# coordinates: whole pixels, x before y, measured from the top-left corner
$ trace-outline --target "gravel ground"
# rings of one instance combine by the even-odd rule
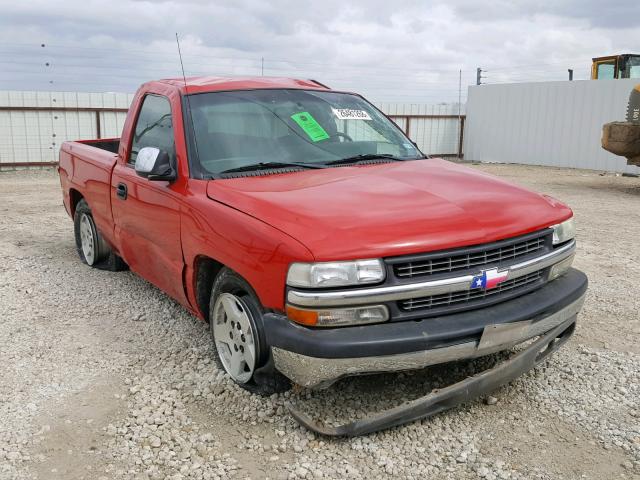
[[[206,326],[155,288],[130,272],[112,273],[91,269],[80,263],[75,251],[71,222],[64,211],[56,175],[48,170],[0,173],[0,312],[0,478],[79,479],[358,478],[563,479],[640,479],[640,246],[640,179],[571,170],[502,165],[485,165],[476,167],[570,202],[576,212],[580,252],[575,264],[591,276],[590,291],[574,339],[545,364],[490,396],[422,421],[357,439],[326,439],[305,431],[288,416],[282,404],[292,400],[316,417],[337,420],[357,417],[424,394],[428,389],[462,377],[497,360],[496,356],[415,373],[348,379],[323,392],[297,391],[268,398],[255,397],[235,386],[214,364]]]

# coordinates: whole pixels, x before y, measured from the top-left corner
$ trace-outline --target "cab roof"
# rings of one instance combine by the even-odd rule
[[[182,78],[176,78],[159,80],[156,82],[173,85],[178,88],[181,94],[203,93],[208,92],[259,89],[272,89],[276,88],[289,89],[322,90],[330,90],[328,87],[314,80],[308,80],[279,77],[226,77],[200,76],[198,77],[187,77],[186,80]]]

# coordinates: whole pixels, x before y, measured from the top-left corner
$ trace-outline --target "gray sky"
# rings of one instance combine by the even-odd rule
[[[227,2],[212,0],[159,1],[114,0],[107,2],[92,0],[68,0],[61,2],[48,0],[0,1],[0,89],[107,91],[132,91],[144,80],[181,75],[174,34],[179,31],[187,74],[260,75],[264,58],[264,75],[313,78],[336,88],[359,91],[373,100],[422,103],[455,102],[458,97],[458,70],[463,70],[463,101],[467,85],[475,82],[476,66],[484,67],[487,82],[566,80],[568,68],[574,68],[576,79],[588,79],[591,57],[617,53],[640,53],[640,0],[563,0],[551,1],[463,0],[431,1],[389,0],[351,1],[325,0],[321,2],[236,0]]]

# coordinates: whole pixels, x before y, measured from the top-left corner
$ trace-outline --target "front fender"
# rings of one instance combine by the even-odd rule
[[[182,213],[181,233],[186,273],[187,294],[193,306],[197,305],[195,290],[195,262],[202,256],[208,257],[237,272],[252,286],[264,308],[284,311],[285,284],[288,267],[293,261],[313,261],[314,257],[304,245],[292,237],[256,218],[219,202],[210,199],[203,195],[193,195]]]

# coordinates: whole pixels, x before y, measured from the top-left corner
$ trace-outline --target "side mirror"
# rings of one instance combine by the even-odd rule
[[[175,180],[177,176],[175,170],[171,164],[170,158],[167,152],[154,147],[143,147],[138,153],[135,164],[135,170],[138,175],[152,181],[171,181]]]

